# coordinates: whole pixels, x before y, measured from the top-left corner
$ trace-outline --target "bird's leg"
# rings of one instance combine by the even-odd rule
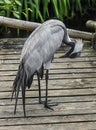
[[[52,108],[48,105],[48,98],[47,100],[48,94],[48,79],[49,75],[48,74],[49,70],[46,70],[45,78],[46,82],[46,91],[45,102],[44,107],[52,110],[54,109]]]
[[[23,85],[22,90],[22,97],[23,107],[24,117],[26,117],[25,104],[25,89]]]
[[[15,90],[15,103],[14,114],[16,114],[16,111],[18,98],[20,87],[21,86],[18,86],[17,90],[17,94]]]
[[[40,78],[38,71],[37,73],[38,83],[39,95],[39,104],[41,104],[42,103],[41,98],[41,91]]]

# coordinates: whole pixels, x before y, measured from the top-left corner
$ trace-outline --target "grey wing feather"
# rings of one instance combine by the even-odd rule
[[[39,43],[38,47],[40,45],[41,46],[40,42],[42,42],[44,39],[42,38],[46,38],[46,35],[45,37],[43,32],[42,34],[42,31],[46,30],[45,35],[46,33],[47,35],[47,39],[45,41],[47,40],[50,33],[51,32],[47,32],[49,31],[45,29],[50,28],[54,26],[61,25],[62,26],[64,31],[66,30],[66,27],[65,26],[61,21],[57,20],[49,20],[45,22],[34,30],[26,41],[22,50],[21,55],[21,61],[25,54],[26,56],[26,53],[30,53],[31,51],[34,47],[35,46]],[[44,41],[43,44],[45,44]],[[54,29],[56,30],[55,27]],[[39,40],[43,40],[41,41]]]
[[[50,20],[46,22],[38,27],[29,37],[26,41],[22,50],[21,57],[20,61],[21,61],[19,69],[13,84],[13,91],[12,98],[14,93],[15,92],[17,91],[16,99],[15,110],[16,111],[17,102],[20,86],[22,90],[22,95],[23,105],[24,115],[25,113],[25,90],[27,85],[29,89],[33,79],[34,73],[37,71],[41,73],[41,79],[43,76],[43,64],[46,64],[47,67],[49,63],[50,63],[53,58],[55,52],[60,46],[64,37],[64,29],[66,29],[64,24],[61,22],[57,20]],[[18,86],[19,84],[19,88]]]

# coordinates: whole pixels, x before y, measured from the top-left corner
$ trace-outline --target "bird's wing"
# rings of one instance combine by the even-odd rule
[[[33,80],[30,80],[33,76],[35,72],[36,71],[40,69],[44,63],[47,64],[52,59],[55,52],[60,46],[62,42],[64,34],[64,30],[62,28],[63,25],[62,22],[50,20],[46,22],[40,26],[30,35],[25,44],[22,51],[21,56],[21,61],[16,78],[13,84],[13,91],[12,98],[15,91],[16,92],[17,90],[16,97],[15,111],[16,113],[16,108],[18,97],[20,86],[22,90],[22,95],[23,105],[24,115],[25,113],[25,92],[26,86],[29,86],[29,88],[32,81]]]
[[[63,28],[67,28],[65,26],[61,21],[57,20],[49,20],[45,22],[34,30],[28,38],[25,43],[22,50],[21,55],[21,61],[22,59],[23,58],[25,54],[30,53],[31,50],[32,52],[32,50],[35,46],[39,46],[37,44],[41,45],[40,42],[44,41],[45,38],[47,41],[46,37],[47,37],[48,38],[50,31],[49,33],[50,27],[59,25],[63,27]],[[45,36],[46,35],[43,34],[48,34]],[[52,29],[55,30],[57,29]],[[45,29],[45,33],[44,31]],[[41,40],[43,41],[40,41]]]
[[[33,43],[31,47],[30,45],[30,47],[24,56],[23,59],[25,58],[25,63],[24,65],[27,75],[33,74],[33,73],[41,68],[42,64],[47,64],[47,63],[49,64],[53,58],[54,54],[56,51],[60,46],[62,42],[64,34],[64,32],[61,26],[57,25],[51,26],[49,25],[51,24],[47,25],[47,28],[46,26],[42,26],[42,29],[38,30],[38,31],[34,37],[32,37],[32,41]]]

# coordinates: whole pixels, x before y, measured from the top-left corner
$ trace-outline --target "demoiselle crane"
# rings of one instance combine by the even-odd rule
[[[15,101],[16,99],[15,105],[14,114],[16,113],[16,109],[18,98],[19,92],[21,87],[22,95],[23,106],[24,116],[26,116],[25,107],[25,95],[26,87],[30,88],[30,87],[32,83],[34,74],[37,73],[39,90],[39,103],[41,103],[41,94],[40,81],[40,77],[42,80],[43,76],[43,72],[44,68],[45,65],[46,72],[45,76],[46,82],[46,93],[44,106],[47,108],[51,109],[47,102],[48,90],[48,74],[50,67],[50,65],[54,57],[54,53],[59,49],[62,43],[63,42],[71,47],[71,49],[65,54],[65,58],[66,57],[74,58],[80,55],[83,45],[81,41],[72,42],[69,37],[67,30],[63,22],[62,22],[58,20],[48,20],[34,30],[31,34],[26,41],[22,50],[21,55],[20,63],[16,77],[14,81],[13,86],[12,99],[15,92]]]

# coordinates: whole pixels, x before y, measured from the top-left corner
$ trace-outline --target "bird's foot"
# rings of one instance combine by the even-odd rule
[[[40,100],[39,99],[39,104],[44,104],[44,101]]]
[[[51,110],[55,110],[51,107],[56,106],[58,105],[58,103],[52,104],[50,105],[44,101],[40,100],[39,99],[39,104],[44,104],[44,107]],[[50,101],[49,99],[48,101]]]
[[[40,98],[39,103],[40,104],[45,104],[45,101],[42,101]],[[47,101],[52,101],[50,100],[49,100]]]
[[[52,110],[55,110],[51,107],[56,106],[58,105],[58,103],[52,104],[50,105],[45,102],[44,105],[45,108]]]
[[[52,107],[45,102],[44,105],[45,108],[52,110],[54,110]]]
[[[49,105],[44,101],[39,100],[39,104],[44,104],[44,107],[52,110],[54,109],[49,106],[51,105]]]

